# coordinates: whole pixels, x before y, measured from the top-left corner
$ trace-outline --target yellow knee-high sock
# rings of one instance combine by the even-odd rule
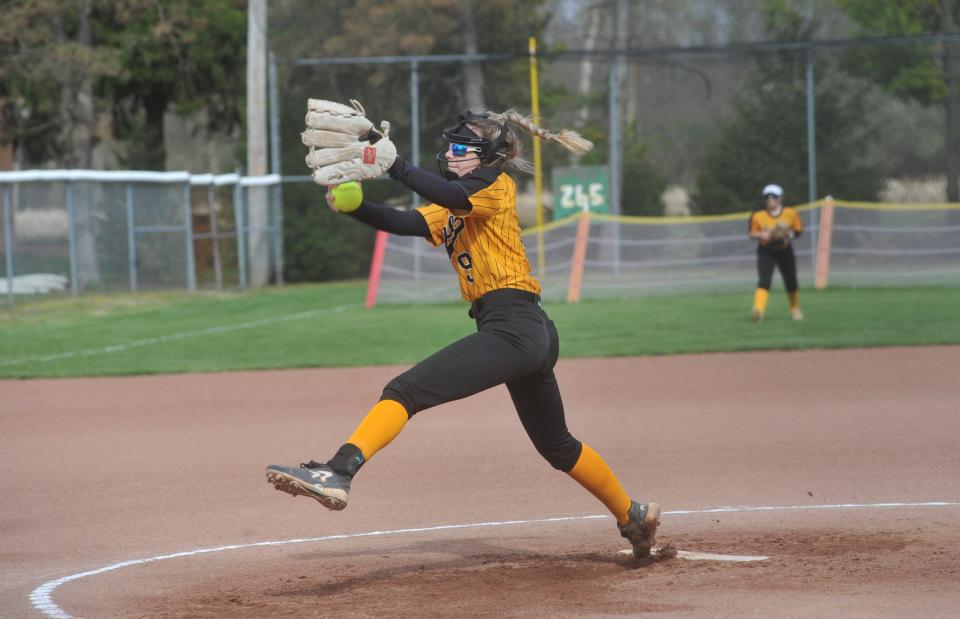
[[[799,308],[799,291],[795,291],[788,294],[789,298],[790,310],[794,310]]]
[[[629,520],[627,513],[631,504],[631,500],[617,478],[604,460],[592,449],[587,444],[582,444],[582,452],[574,467],[567,473],[575,480],[601,501],[617,519],[618,525],[625,525]]]
[[[758,310],[762,313],[765,312],[768,300],[769,292],[768,290],[759,287],[755,289],[754,300],[754,308]]]
[[[361,450],[365,461],[370,459],[375,453],[388,444],[399,434],[408,420],[408,414],[404,407],[396,401],[390,400],[381,400],[371,409],[350,437],[347,442],[354,445]]]

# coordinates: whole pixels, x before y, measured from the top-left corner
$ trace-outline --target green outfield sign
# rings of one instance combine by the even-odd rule
[[[554,219],[558,220],[580,211],[587,210],[592,212],[609,213],[610,209],[609,200],[609,175],[607,166],[566,166],[553,168]]]

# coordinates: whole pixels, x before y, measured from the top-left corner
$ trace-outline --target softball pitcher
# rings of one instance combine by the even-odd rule
[[[751,316],[754,322],[762,320],[765,314],[774,269],[779,268],[789,298],[790,312],[793,319],[798,321],[804,318],[799,306],[799,297],[795,255],[792,246],[792,241],[803,233],[803,223],[796,209],[782,206],[783,190],[779,185],[771,184],[763,188],[764,207],[756,210],[751,214],[748,231],[749,238],[758,241],[757,250],[757,264],[759,279],[754,295],[754,300]]]
[[[549,132],[512,110],[500,114],[464,112],[442,134],[449,147],[437,155],[442,178],[396,157],[387,173],[431,203],[411,211],[400,211],[364,200],[350,216],[372,227],[399,235],[423,237],[434,246],[443,246],[458,277],[463,298],[470,303],[469,315],[476,321],[477,332],[451,344],[390,381],[377,402],[329,461],[310,461],[295,467],[273,465],[266,467],[267,480],[284,493],[309,496],[331,510],[345,509],[351,484],[359,469],[397,436],[412,416],[437,405],[466,397],[505,383],[523,426],[538,452],[555,468],[564,472],[598,498],[616,518],[620,534],[630,541],[636,558],[650,556],[661,511],[657,503],[632,501],[602,456],[569,433],[554,369],[560,351],[557,329],[541,306],[539,282],[533,277],[521,239],[516,207],[516,184],[507,171],[530,171],[531,165],[522,158],[517,129],[581,154],[593,146],[573,131]],[[337,205],[329,190],[326,199],[332,209]]]

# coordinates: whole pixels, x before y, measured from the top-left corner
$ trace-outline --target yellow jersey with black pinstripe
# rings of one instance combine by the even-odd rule
[[[444,245],[453,267],[458,274],[462,297],[470,303],[490,291],[504,288],[518,289],[540,294],[540,283],[531,275],[531,269],[521,237],[519,221],[516,211],[516,184],[508,174],[501,172],[491,184],[468,196],[472,208],[468,213],[459,214],[437,204],[431,204],[417,209],[426,221],[430,232],[429,242],[436,246]]]

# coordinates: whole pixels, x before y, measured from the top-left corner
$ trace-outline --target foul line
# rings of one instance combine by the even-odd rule
[[[67,358],[90,356],[101,354],[120,352],[136,348],[155,344],[159,344],[196,337],[254,328],[266,325],[289,321],[305,319],[325,314],[339,313],[347,310],[362,307],[358,304],[347,304],[329,308],[312,310],[254,321],[224,325],[193,331],[182,332],[170,335],[143,339],[105,347],[65,352],[39,357],[30,357],[0,361],[0,368],[34,362],[47,363]]]
[[[29,598],[35,608],[46,615],[55,619],[76,619],[54,603],[51,596],[54,590],[65,583],[86,577],[98,575],[127,567],[171,559],[248,548],[319,542],[347,539],[474,528],[564,522],[613,518],[608,514],[601,515],[558,517],[539,519],[500,521],[447,525],[345,534],[231,545],[187,551],[141,559],[129,560],[97,569],[71,575],[44,583],[32,591]],[[960,502],[919,502],[910,503],[842,504],[806,506],[719,507],[710,509],[665,511],[661,515],[685,515],[723,513],[824,510],[917,507],[960,507]]]

